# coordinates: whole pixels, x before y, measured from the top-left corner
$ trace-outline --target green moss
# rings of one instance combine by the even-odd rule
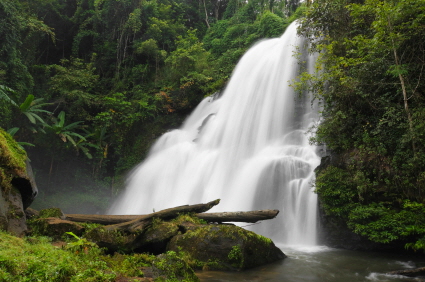
[[[200,225],[208,223],[204,220],[202,220],[196,217],[196,215],[192,213],[182,213],[184,214],[180,214],[177,218],[173,219],[172,223],[173,222],[175,222],[177,224],[181,224],[185,222],[189,222],[195,224],[200,224]]]
[[[140,268],[151,264],[154,258],[147,255],[117,255],[111,256],[103,255],[97,248],[87,252],[75,252],[53,246],[48,238],[44,237],[32,237],[25,239],[15,237],[0,231],[0,276],[0,281],[48,281],[52,282],[67,281],[83,282],[90,281],[115,281],[119,277],[135,278],[144,276]]]
[[[180,281],[195,282],[200,280],[195,274],[192,268],[182,259],[178,256],[176,252],[170,251],[166,253],[161,255],[160,255],[153,261],[153,265],[157,272],[157,276],[160,276],[154,281],[165,281],[169,282]]]
[[[240,268],[242,267],[244,262],[244,258],[243,253],[239,245],[234,245],[228,255],[228,259],[232,262],[232,266],[233,266],[236,268]]]
[[[17,175],[23,175],[26,171],[26,166],[25,161],[27,158],[26,152],[20,147],[12,137],[1,128],[0,129],[0,187],[2,187],[3,191],[8,192],[12,187],[11,182],[13,177]]]
[[[0,164],[6,163],[9,168],[11,168],[25,171],[26,166],[25,162],[27,158],[26,153],[10,135],[1,128],[0,129]]]
[[[62,218],[64,215],[61,209],[59,208],[47,208],[49,209],[44,209],[39,211],[39,218],[46,218],[51,217]]]

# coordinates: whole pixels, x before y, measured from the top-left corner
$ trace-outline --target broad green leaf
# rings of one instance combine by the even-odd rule
[[[58,125],[61,129],[64,125],[65,121],[65,112],[63,111],[61,111],[58,116],[59,121]]]
[[[16,127],[14,127],[9,129],[8,128],[7,133],[10,134],[12,136],[14,136],[16,133],[20,128]]]
[[[34,95],[30,94],[29,94],[25,100],[20,106],[20,108],[21,112],[25,112],[30,108],[31,104],[32,103],[34,99]]]
[[[27,117],[30,121],[31,123],[36,124],[36,121],[32,113],[24,112],[22,113],[27,116]]]

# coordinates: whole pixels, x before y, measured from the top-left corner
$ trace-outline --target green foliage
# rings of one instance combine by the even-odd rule
[[[9,97],[9,94],[13,94],[14,93],[13,89],[10,88],[6,86],[2,85],[0,85],[0,100],[3,100],[15,106],[19,106],[15,103],[15,101]]]
[[[98,248],[80,238],[73,244],[69,250],[56,247],[52,245],[48,238],[44,237],[30,237],[26,239],[17,238],[1,231],[0,234],[0,247],[2,251],[0,254],[0,281],[74,281],[78,282],[95,281],[115,281],[119,277],[142,277],[144,273],[139,269],[143,266],[151,265],[154,257],[142,254],[132,255],[125,255],[116,254],[112,256],[103,255]],[[91,247],[85,251],[84,250],[88,243]],[[75,248],[81,251],[75,253]]]
[[[89,241],[85,238],[83,238],[79,237],[72,232],[64,232],[72,237],[76,240],[73,242],[67,243],[66,249],[71,251],[77,254],[82,252],[86,253],[91,252],[98,249],[98,246],[94,243]]]
[[[159,281],[169,281],[167,282],[183,281],[192,282],[199,281],[199,278],[195,274],[193,270],[188,266],[186,262],[179,257],[176,252],[170,251],[166,253],[158,256],[153,262],[153,266],[157,268],[162,276],[166,276],[166,279],[159,279]]]
[[[273,12],[265,11],[259,18],[259,32],[262,38],[263,37],[277,37],[281,35],[286,27],[284,19],[275,14],[271,13]]]
[[[41,109],[41,107],[44,107],[51,104],[49,103],[40,103],[45,99],[41,98],[35,99],[33,94],[29,94],[25,100],[19,107],[21,113],[25,115],[32,124],[37,125],[37,120],[40,124],[39,127],[41,131],[45,131],[42,129],[47,125],[45,121],[39,116],[39,113],[51,114],[51,112],[46,110]],[[33,128],[35,127],[31,127],[31,128],[33,132],[38,132]]]
[[[99,79],[99,75],[94,73],[96,69],[93,62],[96,56],[94,53],[90,63],[86,63],[81,59],[77,58],[65,59],[61,59],[61,65],[52,65],[47,68],[54,74],[51,77],[49,82],[51,98],[61,99],[60,103],[64,104],[64,110],[76,119],[91,119],[91,114],[88,108],[94,104],[96,86]]]
[[[211,80],[211,69],[209,65],[209,53],[204,49],[203,45],[196,36],[196,30],[188,30],[185,37],[179,36],[176,42],[176,50],[170,53],[165,62],[169,68],[168,72],[170,77],[170,81],[172,88],[166,92],[162,92],[166,95],[166,101],[171,102],[168,111],[180,110],[189,107],[191,108],[195,105],[207,94],[207,90],[203,86]]]
[[[374,242],[387,243],[398,240],[404,240],[414,238],[416,241],[406,244],[406,248],[420,249],[418,244],[423,241],[425,233],[425,221],[422,215],[425,210],[425,206],[422,204],[406,200],[397,211],[389,206],[386,207],[383,203],[374,203],[367,206],[359,206],[350,213],[348,225],[351,228],[357,233],[367,237]]]
[[[55,134],[64,142],[70,142],[75,149],[77,153],[81,150],[90,160],[92,157],[87,146],[93,147],[97,149],[98,147],[97,145],[86,142],[88,137],[93,134],[89,134],[85,137],[75,131],[79,129],[81,121],[76,122],[68,124],[65,124],[65,112],[61,111],[57,118],[53,118],[54,124],[50,125],[47,125],[47,128],[51,130]],[[75,140],[75,138],[76,137],[79,139]]]
[[[336,167],[330,166],[325,169],[326,170],[320,172],[316,181],[316,191],[319,195],[321,203],[326,213],[325,214],[338,216],[347,220],[349,212],[356,206],[356,204],[359,200],[355,185],[350,179],[348,172]]]
[[[424,163],[421,158],[424,154],[422,110],[424,106],[423,92],[417,91],[424,86],[423,75],[425,54],[423,46],[425,34],[424,23],[424,1],[391,1],[369,0],[363,2],[318,0],[312,3],[301,22],[300,33],[310,38],[312,50],[320,53],[315,72],[311,74],[303,73],[297,90],[309,90],[324,103],[323,120],[315,129],[316,135],[311,141],[317,144],[326,144],[337,156],[330,167],[319,170],[316,183],[317,191],[327,215],[341,217],[354,232],[380,243],[407,242],[409,247],[420,248],[423,236],[421,219],[416,215],[425,199],[422,191],[425,187],[423,181]],[[418,232],[408,231],[417,228]]]

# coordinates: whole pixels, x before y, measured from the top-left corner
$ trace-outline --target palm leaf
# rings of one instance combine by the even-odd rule
[[[6,100],[8,102],[15,106],[19,106],[15,103],[15,101],[10,98],[7,94],[7,92],[14,93],[16,92],[12,89],[3,85],[0,85],[0,99]]]
[[[46,124],[46,122],[38,115],[34,113],[31,113],[32,117],[33,116],[43,124]]]
[[[23,112],[23,114],[27,116],[28,120],[29,119],[31,123],[36,124],[36,121],[33,115],[31,114],[33,113]]]
[[[88,148],[87,148],[83,146],[78,146],[79,150],[80,148],[82,152],[90,159],[92,159],[92,156],[89,152]]]
[[[19,145],[24,146],[28,146],[35,147],[35,145],[27,142],[17,142]]]
[[[41,112],[49,114],[51,114],[51,112],[46,110],[39,109],[35,108],[34,110],[34,107],[31,107],[30,110],[32,112]]]
[[[85,137],[84,137],[81,135],[77,133],[73,132],[65,132],[67,133],[63,133],[66,135],[78,137],[82,140],[86,141]]]
[[[77,121],[79,122],[75,122],[68,125],[64,127],[63,126],[63,130],[69,130],[74,128],[81,123],[83,122],[81,121]]]
[[[20,128],[16,127],[14,127],[9,129],[8,128],[7,133],[10,134],[12,136],[14,136],[16,133]]]
[[[58,116],[59,121],[58,126],[58,127],[62,128],[64,126],[65,120],[65,112],[63,111],[61,111]]]
[[[67,134],[64,134],[64,135],[66,138],[68,140],[72,143],[74,147],[77,147],[77,145],[73,138],[71,138],[73,137]]]
[[[31,105],[31,103],[32,103],[34,99],[34,95],[30,94],[29,94],[25,100],[20,106],[20,108],[21,112],[25,113]]]

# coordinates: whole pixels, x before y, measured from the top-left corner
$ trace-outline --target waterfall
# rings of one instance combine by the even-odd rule
[[[296,23],[292,23],[280,38],[263,40],[249,49],[237,65],[223,94],[219,97],[208,97],[203,100],[180,128],[164,134],[153,146],[146,160],[137,166],[129,177],[125,191],[112,207],[109,213],[118,214],[141,214],[181,205],[203,203],[220,198],[220,204],[211,211],[244,211],[260,209],[279,209],[280,213],[277,218],[263,222],[252,227],[254,231],[271,238],[278,243],[315,245],[316,235],[316,222],[317,198],[312,189],[315,168],[320,161],[315,148],[308,143],[307,130],[317,118],[317,108],[312,105],[310,97],[298,97],[288,83],[299,74],[300,64],[294,53],[304,46],[305,40],[296,35]],[[306,65],[312,65],[310,56],[302,55]]]

